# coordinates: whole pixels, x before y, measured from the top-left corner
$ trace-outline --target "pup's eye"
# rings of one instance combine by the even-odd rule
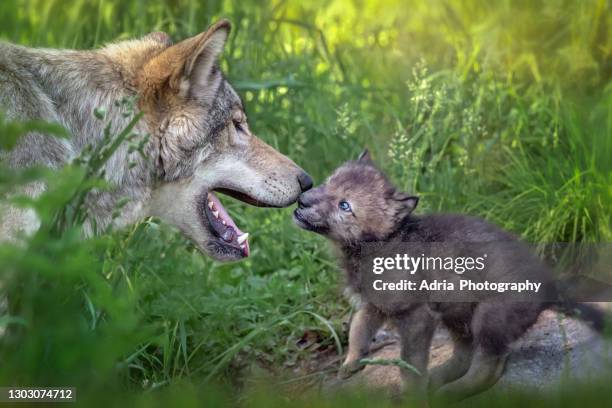
[[[338,206],[340,210],[347,212],[351,212],[351,205],[346,201],[343,200],[339,202]]]

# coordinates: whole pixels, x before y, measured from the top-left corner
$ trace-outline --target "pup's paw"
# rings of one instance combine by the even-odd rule
[[[341,379],[346,379],[350,377],[355,373],[361,370],[366,366],[362,364],[360,364],[359,360],[353,360],[355,361],[346,362],[342,365],[338,373],[338,378]]]

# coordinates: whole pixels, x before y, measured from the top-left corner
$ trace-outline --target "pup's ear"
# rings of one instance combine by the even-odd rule
[[[140,87],[157,88],[167,83],[171,89],[185,96],[196,94],[200,94],[210,88],[211,83],[221,76],[215,76],[213,71],[218,57],[222,50],[231,30],[231,23],[226,20],[221,20],[211,26],[208,30],[169,47],[154,57],[145,64],[139,77]]]
[[[399,204],[399,214],[403,216],[407,215],[413,212],[417,206],[419,201],[419,197],[410,195],[402,192],[398,191],[394,193],[393,197]]]
[[[357,161],[364,162],[371,162],[371,158],[369,150],[366,148],[360,153],[357,159]]]

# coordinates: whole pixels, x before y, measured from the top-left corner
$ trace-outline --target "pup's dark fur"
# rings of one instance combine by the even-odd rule
[[[515,257],[505,257],[497,262],[490,278],[510,275],[513,281],[523,280],[535,272],[547,270],[528,249],[512,235],[481,219],[460,215],[436,215],[416,216],[411,214],[418,202],[418,198],[398,191],[374,165],[365,151],[356,161],[346,163],[334,172],[324,184],[301,195],[293,218],[301,228],[322,234],[330,239],[338,249],[349,289],[362,297],[362,304],[354,316],[350,329],[348,354],[339,374],[345,378],[361,368],[359,361],[367,353],[371,339],[383,323],[390,322],[398,329],[402,344],[401,357],[423,373],[427,372],[430,345],[437,320],[441,321],[449,330],[454,342],[454,354],[450,360],[429,373],[428,389],[444,399],[459,400],[483,391],[493,385],[501,376],[511,343],[519,338],[537,319],[541,311],[551,306],[542,296],[541,301],[519,302],[482,301],[476,302],[449,302],[417,301],[403,294],[400,302],[382,302],[365,297],[359,273],[358,260],[360,245],[365,242],[396,241],[416,243],[446,242],[459,243],[506,242],[514,246]],[[417,391],[425,391],[427,375],[417,376],[406,370],[402,375],[408,384],[416,387]],[[555,290],[547,286],[546,291]]]

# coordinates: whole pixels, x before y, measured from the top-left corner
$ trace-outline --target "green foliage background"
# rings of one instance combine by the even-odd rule
[[[358,0],[249,2],[243,1],[145,0],[16,0],[0,4],[0,38],[29,46],[89,48],[159,30],[168,32],[176,41],[199,32],[221,16],[233,21],[233,31],[222,60],[223,70],[245,99],[251,127],[258,135],[303,166],[319,182],[338,165],[368,146],[374,157],[402,188],[421,195],[421,211],[461,211],[483,216],[533,242],[610,242],[612,205],[612,14],[607,0],[567,1],[430,1]],[[251,233],[252,256],[245,262],[220,266],[201,256],[183,237],[155,220],[144,220],[126,231],[108,232],[94,239],[81,240],[79,222],[53,229],[54,214],[71,207],[74,197],[91,185],[85,162],[52,175],[41,169],[15,173],[3,168],[0,173],[0,193],[19,183],[42,178],[49,183],[48,193],[32,204],[43,218],[43,228],[22,247],[0,245],[1,294],[9,294],[13,309],[0,317],[0,326],[7,331],[0,340],[0,385],[77,385],[80,398],[130,398],[134,404],[198,403],[203,397],[210,403],[273,404],[268,398],[248,391],[261,375],[291,377],[295,366],[309,355],[294,344],[307,329],[319,332],[329,346],[340,350],[345,341],[340,319],[351,309],[338,290],[339,275],[322,239],[295,229],[288,210],[260,210],[224,199],[238,224]],[[3,123],[0,132],[1,147],[8,148],[19,134],[41,124]],[[353,396],[344,402],[367,406],[367,400]],[[316,383],[318,375],[296,380]]]

